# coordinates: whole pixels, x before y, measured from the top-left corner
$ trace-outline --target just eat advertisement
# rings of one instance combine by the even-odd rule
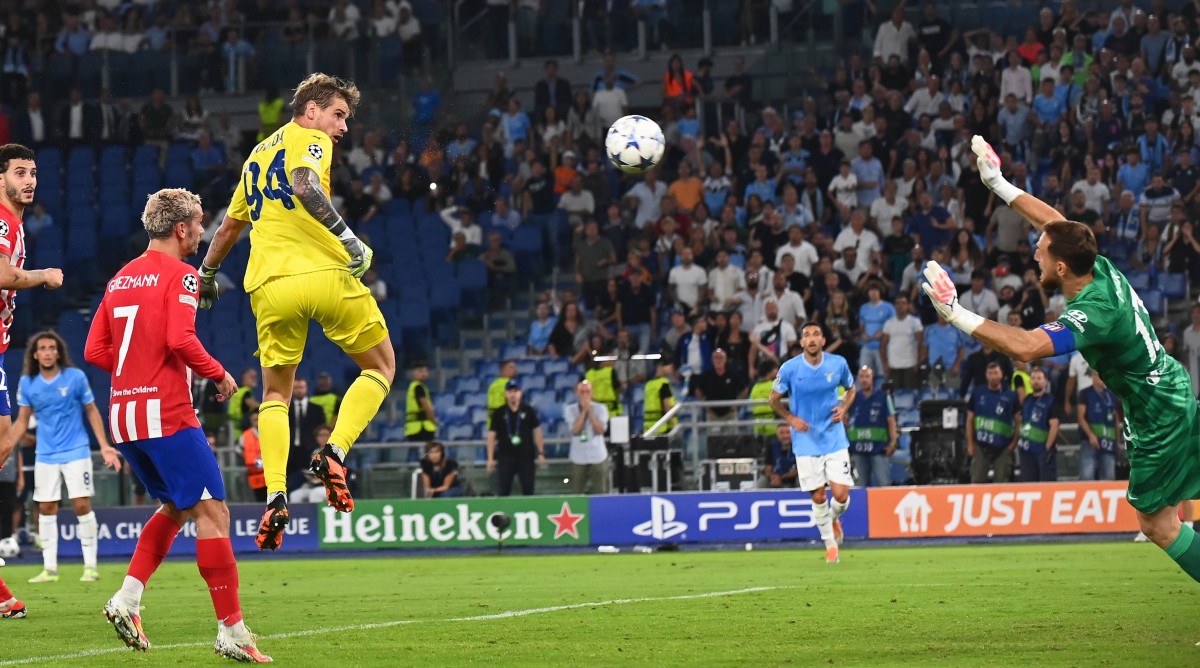
[[[869,489],[869,534],[871,538],[893,538],[1122,532],[1137,532],[1138,524],[1134,510],[1125,499],[1127,483],[1123,481],[1081,482],[874,488]]]

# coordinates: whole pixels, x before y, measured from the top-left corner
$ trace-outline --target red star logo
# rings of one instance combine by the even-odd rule
[[[548,519],[555,523],[556,527],[553,539],[557,539],[568,533],[571,537],[578,539],[579,535],[577,525],[586,516],[583,514],[573,514],[571,510],[568,502],[564,502],[561,509],[560,513],[556,515],[547,515]]]

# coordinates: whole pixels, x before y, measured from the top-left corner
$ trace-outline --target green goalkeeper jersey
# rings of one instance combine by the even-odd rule
[[[1157,338],[1148,311],[1126,278],[1102,255],[1095,260],[1093,280],[1069,301],[1059,319],[1042,327],[1053,339],[1056,353],[1077,349],[1123,404],[1127,448],[1132,470],[1128,498],[1132,505],[1146,513],[1200,495],[1200,426],[1197,419],[1197,404],[1188,373],[1180,363],[1166,353]]]

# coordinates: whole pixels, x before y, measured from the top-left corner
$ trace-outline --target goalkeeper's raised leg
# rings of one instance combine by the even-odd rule
[[[201,269],[201,306],[210,306],[216,297],[215,276],[220,264],[248,223],[252,226],[245,286],[256,319],[258,350],[265,389],[259,411],[259,429],[268,500],[256,542],[261,549],[278,549],[289,519],[286,503],[286,467],[291,437],[288,415],[297,366],[301,360],[311,319],[320,323],[326,337],[346,352],[363,371],[347,390],[328,446],[314,457],[310,469],[325,484],[329,505],[345,513],[355,506],[346,482],[345,457],[390,392],[397,362],[384,318],[361,278],[371,264],[373,252],[347,225],[331,204],[329,180],[334,145],[346,133],[346,123],[360,100],[359,90],[351,82],[317,72],[298,84],[292,103],[294,118],[251,151],[223,222],[214,237]]]

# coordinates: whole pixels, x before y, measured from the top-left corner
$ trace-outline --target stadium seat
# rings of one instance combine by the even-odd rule
[[[458,264],[457,273],[461,293],[462,305],[465,309],[480,313],[486,308],[487,298],[488,279],[486,266],[480,259],[470,258]]]
[[[475,436],[475,425],[464,423],[451,426],[445,429],[445,438],[449,441],[463,441],[474,440]]]
[[[135,147],[133,154],[133,165],[135,169],[142,167],[158,167],[161,150],[158,146],[146,144]]]
[[[526,345],[522,343],[511,343],[505,345],[502,350],[501,357],[503,359],[515,359],[523,357],[526,353],[527,349]]]
[[[39,184],[45,177],[45,173],[52,171],[57,173],[62,171],[63,167],[63,160],[61,150],[51,147],[44,147],[36,151],[35,157],[39,172]]]
[[[471,407],[468,413],[468,420],[473,424],[484,424],[489,420],[488,412],[485,406]]]
[[[191,164],[188,162],[183,163],[169,163],[166,167],[164,178],[164,187],[173,188],[192,188],[195,181]]]
[[[67,168],[68,172],[75,170],[94,170],[96,166],[96,155],[94,150],[89,146],[78,146],[71,149],[68,155],[67,162]]]
[[[166,156],[166,164],[168,167],[174,164],[186,164],[191,167],[191,153],[193,148],[190,142],[181,142],[177,141],[169,144]]]
[[[1177,300],[1186,298],[1189,293],[1189,288],[1187,274],[1181,273],[1161,273],[1156,276],[1155,285],[1163,294],[1168,300]]]
[[[571,391],[579,381],[579,377],[569,372],[556,374],[551,377],[551,387],[557,391]]]
[[[1125,274],[1130,286],[1140,294],[1144,291],[1150,289],[1151,285],[1150,273],[1143,271],[1132,271]]]
[[[542,274],[542,229],[531,225],[523,225],[515,229],[509,250],[514,256],[517,266],[517,277],[523,284]]]
[[[401,442],[405,441],[404,422],[393,424],[382,428],[380,435],[381,440],[385,442]]]
[[[1151,316],[1157,318],[1166,314],[1166,300],[1163,291],[1156,289],[1149,289],[1138,292],[1147,310]]]
[[[456,397],[451,393],[435,393],[433,401],[433,405],[436,413],[440,416],[448,412],[453,407],[458,405]]]
[[[473,376],[459,376],[454,379],[453,388],[456,393],[467,392],[477,392],[483,389],[481,380],[477,377]]]
[[[892,397],[894,406],[897,412],[911,410],[915,408],[917,403],[917,396],[916,392],[904,390],[898,390],[893,393]]]
[[[567,359],[548,359],[542,361],[542,371],[548,375],[566,373],[572,371],[570,363]]]
[[[470,411],[469,407],[454,403],[442,409],[439,409],[438,414],[439,419],[447,423],[468,422],[468,415]]]
[[[519,378],[522,389],[527,392],[547,389],[546,376],[534,372],[529,374],[519,374]]]
[[[535,375],[539,373],[536,359],[518,359],[515,363],[517,373],[524,383],[525,377]],[[515,350],[506,350],[506,352],[515,352]],[[524,351],[524,347],[522,347],[522,355]],[[512,357],[516,357],[519,355],[513,355]],[[505,355],[506,358],[511,356]]]

